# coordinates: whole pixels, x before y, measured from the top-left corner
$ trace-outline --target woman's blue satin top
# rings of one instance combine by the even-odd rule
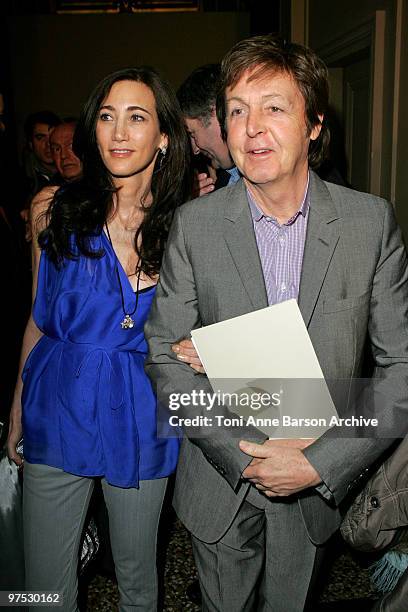
[[[139,480],[154,479],[167,476],[175,470],[180,442],[175,436],[156,438],[156,398],[144,369],[147,347],[143,329],[156,288],[139,292],[137,311],[132,316],[136,324],[130,329],[120,328],[124,315],[117,270],[120,276],[126,313],[132,313],[136,304],[136,295],[106,235],[102,233],[90,240],[93,249],[103,249],[104,254],[100,259],[81,256],[73,260],[67,259],[57,268],[43,251],[40,262],[37,293],[33,308],[34,322],[44,334],[28,356],[23,372],[23,418],[24,454],[28,462],[50,465],[81,476],[104,476],[110,484],[122,487],[138,487]]]

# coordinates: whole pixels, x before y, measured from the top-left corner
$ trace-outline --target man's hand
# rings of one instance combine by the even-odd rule
[[[255,458],[244,471],[242,476],[253,484],[268,497],[287,496],[297,493],[309,487],[314,487],[321,482],[320,476],[300,450],[311,444],[315,440],[266,440],[262,445],[245,441],[240,441],[239,446],[244,453]]]
[[[212,177],[205,173],[201,173],[196,176],[195,182],[194,180],[193,195],[195,197],[200,197],[206,194],[210,193],[214,190],[215,178]]]

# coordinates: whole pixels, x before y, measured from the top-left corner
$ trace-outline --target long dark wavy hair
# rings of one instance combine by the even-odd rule
[[[102,161],[96,139],[96,127],[100,108],[114,83],[127,80],[144,83],[154,93],[160,131],[168,136],[167,154],[158,153],[152,176],[151,192],[153,197],[151,205],[145,207],[143,220],[135,235],[135,248],[139,258],[138,270],[150,276],[158,273],[166,240],[175,209],[189,198],[191,191],[190,146],[178,102],[172,89],[152,68],[143,66],[119,70],[105,77],[96,87],[86,103],[80,116],[74,138],[73,148],[83,165],[83,174],[81,178],[60,188],[56,193],[47,212],[47,227],[39,235],[39,245],[56,265],[60,265],[64,258],[75,259],[81,254],[91,258],[100,257],[104,254],[103,250],[92,249],[90,241],[92,237],[101,233],[113,207],[113,195],[116,191],[112,177]]]

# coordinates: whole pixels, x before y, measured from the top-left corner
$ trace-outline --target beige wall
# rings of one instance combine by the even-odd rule
[[[407,32],[408,28],[408,0],[401,1],[402,15],[402,29],[401,42],[400,67],[398,113],[398,137],[396,151],[396,167],[395,198],[397,205],[397,213],[400,223],[404,230],[407,246],[408,244],[408,36]]]
[[[146,13],[135,15],[68,15],[15,17],[8,20],[8,28],[16,118],[20,129],[25,116],[29,113],[40,109],[49,108],[63,115],[78,115],[81,106],[93,87],[99,79],[114,70],[136,64],[148,64],[157,68],[176,88],[192,69],[204,63],[219,61],[227,50],[238,40],[249,35],[249,15],[245,13],[192,13],[150,14]]]
[[[374,20],[376,11],[381,10],[385,12],[384,53],[384,78],[382,86],[383,103],[381,143],[381,171],[379,193],[386,198],[392,199],[406,238],[408,239],[408,121],[406,113],[408,106],[408,0],[292,0],[292,16],[298,24],[306,20],[304,40],[317,52],[345,36],[360,26]],[[400,71],[398,101],[398,113],[395,115],[394,84],[395,66],[400,60]],[[395,50],[398,27],[397,19],[399,6],[403,7],[400,24],[402,45],[396,56]]]
[[[365,23],[370,22],[374,23],[376,10],[385,10],[384,57],[383,102],[381,144],[381,168],[377,193],[387,198],[391,198],[391,171],[392,149],[394,71],[395,53],[396,5],[395,0],[343,0],[339,1],[309,0],[308,11],[308,36],[310,46],[318,51],[334,41],[343,37]]]
[[[343,35],[362,23],[373,17],[376,10],[386,10],[388,19],[393,20],[395,13],[395,0],[309,0],[308,4],[309,26],[309,44],[314,48],[320,47],[334,39]],[[388,33],[392,36],[392,30]]]

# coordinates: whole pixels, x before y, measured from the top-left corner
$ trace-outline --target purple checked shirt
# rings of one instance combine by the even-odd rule
[[[265,215],[256,203],[251,193],[247,188],[247,195],[253,221],[254,228],[267,294],[269,305],[279,303],[293,298],[297,300],[299,289],[309,208],[308,189],[309,184],[308,180],[304,196],[298,211],[285,223],[280,225],[276,219]]]
[[[280,225],[276,219],[265,215],[257,205],[251,193],[247,188],[247,195],[253,221],[254,228],[268,299],[268,304],[271,305],[291,299],[298,299],[309,208],[309,175],[304,196],[297,212],[285,223]],[[321,482],[315,490],[326,499],[330,500],[334,497],[325,483]]]

